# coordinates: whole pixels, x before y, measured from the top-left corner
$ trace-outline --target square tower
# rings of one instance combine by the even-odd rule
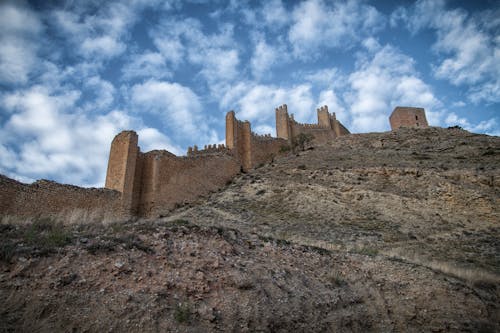
[[[425,128],[429,127],[426,117],[424,108],[412,107],[403,107],[397,106],[393,111],[389,118],[392,131],[402,127]]]

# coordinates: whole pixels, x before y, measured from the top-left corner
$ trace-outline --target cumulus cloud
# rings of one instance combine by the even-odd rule
[[[278,60],[283,61],[285,53],[282,49],[281,53],[277,48],[272,46],[268,44],[263,36],[259,36],[255,42],[255,46],[252,58],[250,62],[251,67],[254,77],[260,78],[266,74],[272,66],[278,62]]]
[[[476,103],[481,101],[500,102],[500,40],[497,33],[500,26],[500,21],[492,18],[500,16],[500,9],[489,10],[472,16],[462,9],[447,10],[444,0],[435,1],[431,0],[420,0],[409,10],[401,7],[392,14],[394,21],[403,21],[414,34],[424,29],[433,29],[436,33],[436,41],[433,46],[434,51],[441,55],[440,60],[434,64],[433,68],[436,78],[447,80],[455,85],[463,85],[469,88],[469,99]]]
[[[172,72],[167,68],[166,61],[164,57],[161,53],[157,52],[146,51],[146,52],[137,55],[133,55],[129,57],[130,61],[122,68],[123,79],[127,80],[135,78],[151,78],[160,79],[167,78],[172,76]]]
[[[53,179],[61,182],[87,186],[103,186],[111,141],[118,132],[125,129],[136,129],[140,136],[140,143],[147,149],[167,149],[175,153],[181,153],[181,149],[166,136],[156,129],[143,126],[141,121],[120,110],[112,110],[104,113],[92,114],[79,107],[81,93],[76,90],[57,93],[43,86],[34,86],[25,90],[4,94],[1,99],[3,107],[7,114],[6,120],[2,126],[0,133],[0,173],[8,175],[21,181],[30,182],[41,177]]]
[[[123,53],[127,49],[126,42],[129,29],[135,24],[141,11],[147,6],[155,3],[148,4],[141,1],[129,1],[125,2],[117,1],[111,1],[97,7],[95,3],[91,2],[80,2],[72,3],[63,9],[55,9],[50,13],[51,19],[49,22],[54,25],[61,35],[64,38],[72,43],[77,53],[88,59],[107,59],[115,57]]]
[[[423,82],[414,68],[414,60],[390,45],[379,48],[375,53],[368,53],[367,57],[361,59],[357,65],[357,70],[349,75],[349,90],[345,95],[346,102],[348,103],[352,119],[351,127],[354,132],[381,131],[388,129],[388,117],[393,108],[398,105],[405,105],[425,107],[431,122],[436,120],[434,110],[440,107],[441,103],[434,95],[430,86]]]
[[[137,109],[143,112],[148,112],[161,116],[166,127],[177,135],[186,137],[203,136],[203,132],[208,130],[201,120],[201,104],[198,97],[192,90],[177,83],[172,83],[163,81],[151,80],[143,83],[134,85],[131,89],[131,102]]]
[[[80,114],[74,111],[76,101],[81,97],[78,91],[70,91],[64,94],[52,94],[47,88],[36,86],[25,90],[5,95],[3,99],[4,106],[11,115],[2,128],[1,143],[3,153],[8,152],[8,159],[0,161],[1,172],[9,174],[20,174],[25,176],[25,180],[29,178],[33,179],[41,175],[64,182],[86,185],[92,185],[103,182],[110,141],[119,130],[130,126],[130,118],[123,113],[116,111],[90,118],[84,114]]]
[[[344,2],[335,2],[331,5],[321,0],[306,0],[295,7],[292,13],[292,18],[293,22],[290,28],[288,35],[289,40],[293,47],[293,51],[296,56],[304,58],[314,58],[318,56],[317,51],[321,48],[350,48],[356,42],[380,29],[384,24],[384,17],[373,7],[356,0],[351,0]]]
[[[23,84],[27,82],[30,74],[35,68],[36,63],[38,62],[37,53],[39,47],[37,41],[43,29],[43,26],[37,14],[28,7],[22,5],[24,2],[5,1],[0,4],[0,83],[11,84]]]
[[[210,84],[217,83],[234,79],[238,73],[237,69],[240,63],[240,55],[233,37],[233,30],[234,28],[232,24],[224,24],[219,27],[219,32],[212,34],[205,34],[202,30],[202,26],[200,22],[194,19],[178,20],[169,19],[164,21],[157,27],[150,32],[155,45],[166,59],[177,65],[185,60],[192,64],[200,67],[199,74]]]

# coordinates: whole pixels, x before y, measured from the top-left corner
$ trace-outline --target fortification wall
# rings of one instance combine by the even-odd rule
[[[107,189],[83,188],[70,185],[65,185],[50,181],[45,180],[41,180],[31,184],[24,184],[0,175],[0,211],[2,216],[33,217],[40,217],[55,216],[63,218],[69,218],[73,212],[91,214],[95,213],[101,217],[118,219],[128,217],[128,212],[122,210],[121,193],[115,190]]]
[[[296,122],[293,117],[293,114],[289,116],[288,113],[287,105],[283,105],[275,109],[276,115],[276,129],[278,138],[286,139],[290,143],[292,143],[293,139],[302,133],[311,135],[314,137],[313,142],[316,144],[324,144],[339,136],[349,134],[349,132],[336,118],[335,113],[330,114],[326,105],[317,109],[318,124],[304,124]]]
[[[269,136],[261,136],[252,134],[251,140],[252,158],[252,167],[256,167],[262,164],[273,160],[276,155],[280,152],[283,146],[289,146],[288,140],[283,139],[279,138],[273,138]]]
[[[229,154],[213,155],[201,155],[193,157],[179,157],[162,154],[155,152],[142,153],[143,164],[141,198],[138,205],[138,214],[144,216],[159,216],[166,213],[170,209],[174,208],[176,204],[192,202],[198,197],[220,189],[228,183],[240,170],[240,163]]]
[[[311,135],[314,137],[313,142],[317,144],[324,144],[328,142],[336,137],[335,133],[332,129],[328,129],[322,128],[317,125],[312,125],[304,124],[292,123],[292,129],[293,137],[295,137],[302,133]]]

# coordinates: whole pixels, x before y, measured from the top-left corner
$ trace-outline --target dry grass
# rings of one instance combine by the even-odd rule
[[[49,214],[33,217],[14,215],[5,215],[0,218],[0,224],[17,225],[27,225],[31,224],[35,221],[46,218],[53,220],[66,226],[89,224],[97,224],[108,225],[123,221],[123,219],[119,219],[113,216],[112,212],[107,211],[103,209],[96,209],[91,211],[83,209],[71,209],[73,210],[68,210],[55,214]]]
[[[455,277],[474,285],[500,285],[500,276],[490,272],[477,268],[467,268],[458,266],[451,262],[432,260],[415,253],[409,253],[401,249],[389,249],[381,253],[391,258],[400,260],[429,268],[435,271],[443,273],[443,274]]]

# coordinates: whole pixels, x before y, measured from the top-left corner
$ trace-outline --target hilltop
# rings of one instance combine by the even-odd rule
[[[474,134],[455,128],[401,129],[392,132],[344,135],[321,145],[282,154],[270,162],[238,175],[221,190],[171,210],[160,218],[96,224],[81,221],[70,225],[46,219],[24,224],[6,219],[1,223],[0,300],[0,327],[2,331],[177,331],[181,332],[238,331],[499,331],[500,263],[500,138]]]

